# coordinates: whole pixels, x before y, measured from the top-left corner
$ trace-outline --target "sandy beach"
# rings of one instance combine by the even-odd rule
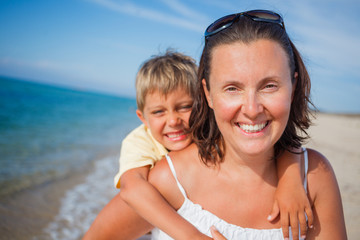
[[[309,131],[311,138],[306,146],[316,149],[328,158],[336,174],[341,193],[343,204],[346,226],[348,235],[348,239],[358,239],[360,234],[360,181],[359,183],[360,175],[360,115],[344,115],[322,114],[318,113]]]
[[[71,233],[71,239],[82,239],[75,236],[81,236],[90,225],[96,215],[106,203],[116,192],[112,185],[112,177],[114,173],[113,162],[118,160],[115,156],[110,158],[104,166],[101,165],[95,168],[104,170],[100,174],[90,171],[85,171],[80,175],[68,177],[62,180],[33,188],[0,201],[0,233],[0,239],[70,239],[65,233]],[[332,164],[338,180],[342,196],[348,239],[357,239],[360,234],[360,190],[359,182],[360,176],[360,115],[353,116],[347,115],[317,114],[317,118],[309,131],[311,138],[306,146],[316,149],[327,157]],[[50,237],[49,232],[49,225],[50,221],[56,224],[55,232],[57,237]],[[76,214],[84,204],[92,210]],[[95,199],[102,200],[94,206],[85,204],[87,201],[91,202]],[[63,205],[64,200],[71,201],[70,208],[64,211],[69,204]],[[98,179],[101,184],[92,186],[93,179]],[[75,192],[77,188],[85,188],[85,191]],[[148,235],[140,239],[148,239]],[[102,199],[98,196],[108,196]],[[76,202],[83,202],[78,206]],[[84,196],[84,192],[89,193]]]

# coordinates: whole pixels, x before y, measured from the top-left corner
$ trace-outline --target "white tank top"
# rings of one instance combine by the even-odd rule
[[[241,239],[248,240],[283,240],[283,234],[281,228],[273,229],[261,229],[243,228],[239,226],[232,224],[226,222],[215,215],[208,211],[203,209],[201,205],[193,203],[187,196],[184,189],[180,183],[177,178],[175,169],[171,159],[168,155],[165,155],[172,173],[175,179],[179,189],[184,197],[184,202],[177,212],[185,219],[196,227],[199,231],[208,236],[211,237],[210,228],[211,226],[215,226],[218,231],[228,240],[232,239],[241,240]],[[152,232],[152,240],[171,240],[172,238],[162,231],[156,228]],[[305,172],[304,185],[305,191],[307,188],[307,180],[308,162],[308,158],[306,149],[304,149],[304,165]],[[291,236],[291,231],[289,235]]]

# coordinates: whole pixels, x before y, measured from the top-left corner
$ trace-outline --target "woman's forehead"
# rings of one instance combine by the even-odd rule
[[[248,44],[237,42],[230,44],[219,45],[213,49],[210,66],[210,76],[218,76],[234,78],[239,76],[250,77],[256,75],[280,75],[286,74],[288,77],[290,73],[290,69],[287,55],[281,46],[277,42],[269,40],[258,40]]]

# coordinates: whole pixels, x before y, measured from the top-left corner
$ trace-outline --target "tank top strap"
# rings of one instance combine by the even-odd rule
[[[178,180],[174,166],[172,161],[169,155],[167,153],[165,156],[171,171],[174,177],[178,187],[180,191],[184,197],[186,200],[187,198],[187,197],[186,193],[184,189]]]
[[[308,153],[306,148],[302,148],[302,149],[304,153],[304,176],[305,174],[304,179],[304,186],[306,193],[307,191],[307,182],[308,166]]]

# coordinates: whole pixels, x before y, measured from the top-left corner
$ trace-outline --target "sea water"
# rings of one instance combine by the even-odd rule
[[[113,175],[118,169],[117,156],[106,155],[115,149],[120,150],[122,140],[131,130],[140,124],[135,114],[136,104],[134,99],[117,97],[68,89],[36,83],[0,77],[0,199],[18,192],[78,173],[89,168],[90,164],[95,164],[95,169],[88,178],[100,180],[107,179],[106,184],[111,188]],[[59,213],[44,231],[53,239],[79,239],[96,215],[98,207],[105,204],[109,199],[95,189],[104,189],[104,182],[87,180],[67,191],[61,202]],[[81,219],[88,221],[82,224],[73,224]],[[83,203],[81,208],[79,201]]]

